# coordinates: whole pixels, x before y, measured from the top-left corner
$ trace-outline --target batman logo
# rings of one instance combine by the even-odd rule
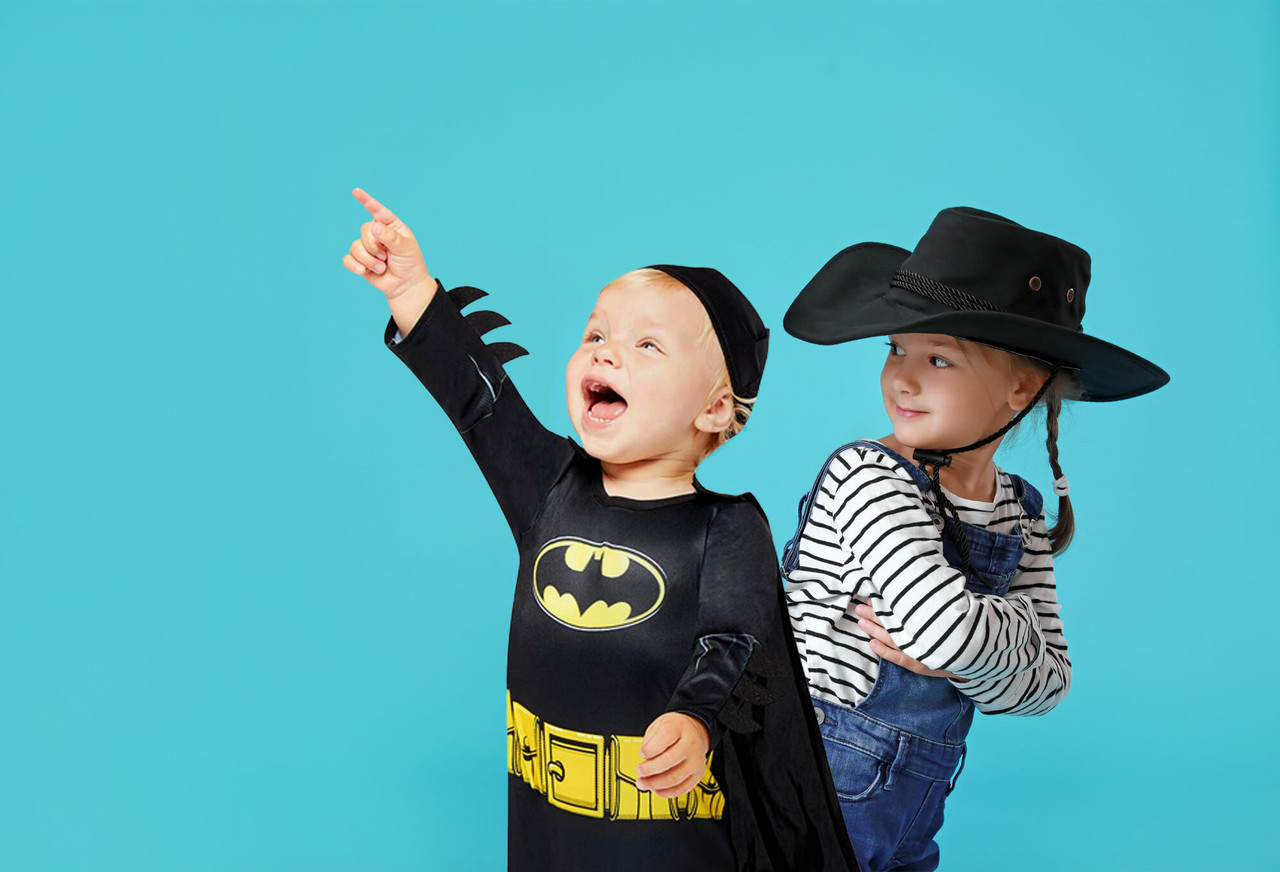
[[[533,586],[535,597],[544,611],[555,620],[572,628],[589,631],[611,630],[636,624],[653,615],[660,607],[665,597],[665,575],[656,562],[637,551],[570,537],[551,540],[539,552],[533,567]]]

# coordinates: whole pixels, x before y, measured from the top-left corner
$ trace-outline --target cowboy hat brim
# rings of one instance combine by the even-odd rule
[[[1167,373],[1156,364],[1109,342],[1031,317],[1000,312],[959,310],[889,283],[911,252],[895,246],[878,243],[860,243],[838,253],[803,289],[784,316],[784,329],[793,336],[817,344],[835,344],[862,338],[901,333],[936,333],[960,337],[1071,368],[1082,390],[1080,399],[1100,402],[1126,399],[1153,391],[1170,381]]]

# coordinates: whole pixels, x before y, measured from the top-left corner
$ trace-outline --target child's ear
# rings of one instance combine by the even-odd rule
[[[1022,411],[1034,398],[1042,386],[1047,375],[1030,367],[1016,367],[1014,374],[1014,380],[1011,386],[1008,402],[1011,408],[1016,412]]]
[[[695,418],[694,425],[699,431],[716,434],[728,429],[733,420],[734,410],[734,401],[731,387],[726,385],[717,391],[702,412]]]

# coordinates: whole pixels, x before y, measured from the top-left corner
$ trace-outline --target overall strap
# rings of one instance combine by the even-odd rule
[[[905,458],[880,443],[863,439],[842,445],[831,453],[820,469],[809,491],[801,497],[798,504],[797,525],[793,535],[783,547],[782,568],[785,573],[794,570],[798,565],[798,552],[801,535],[811,513],[815,496],[832,463],[837,456],[851,448],[877,451],[890,457],[900,464],[911,476],[913,480],[922,491],[927,493],[930,483],[928,476],[921,470]]]
[[[1039,517],[1043,509],[1043,497],[1037,489],[1024,479],[1014,473],[1007,473],[1014,489],[1015,494],[1028,518],[1032,521]]]
[[[802,532],[812,508],[813,500],[830,465],[836,456],[858,443],[848,443],[838,448],[831,453],[820,469],[810,489],[799,500],[797,511],[798,520],[794,535],[784,544],[781,566],[784,573],[795,569],[798,565],[798,549]]]
[[[923,491],[927,492],[931,486],[931,481],[928,475],[915,463],[880,443],[870,440],[860,440],[852,444],[852,446],[876,451],[889,457],[901,465],[910,475],[915,484]]]

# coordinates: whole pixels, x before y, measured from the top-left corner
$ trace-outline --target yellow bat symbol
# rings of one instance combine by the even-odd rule
[[[654,561],[638,551],[570,537],[551,540],[540,551],[533,567],[533,582],[535,597],[545,612],[558,622],[576,629],[592,631],[615,629],[639,623],[656,612],[665,598],[665,575]]]

